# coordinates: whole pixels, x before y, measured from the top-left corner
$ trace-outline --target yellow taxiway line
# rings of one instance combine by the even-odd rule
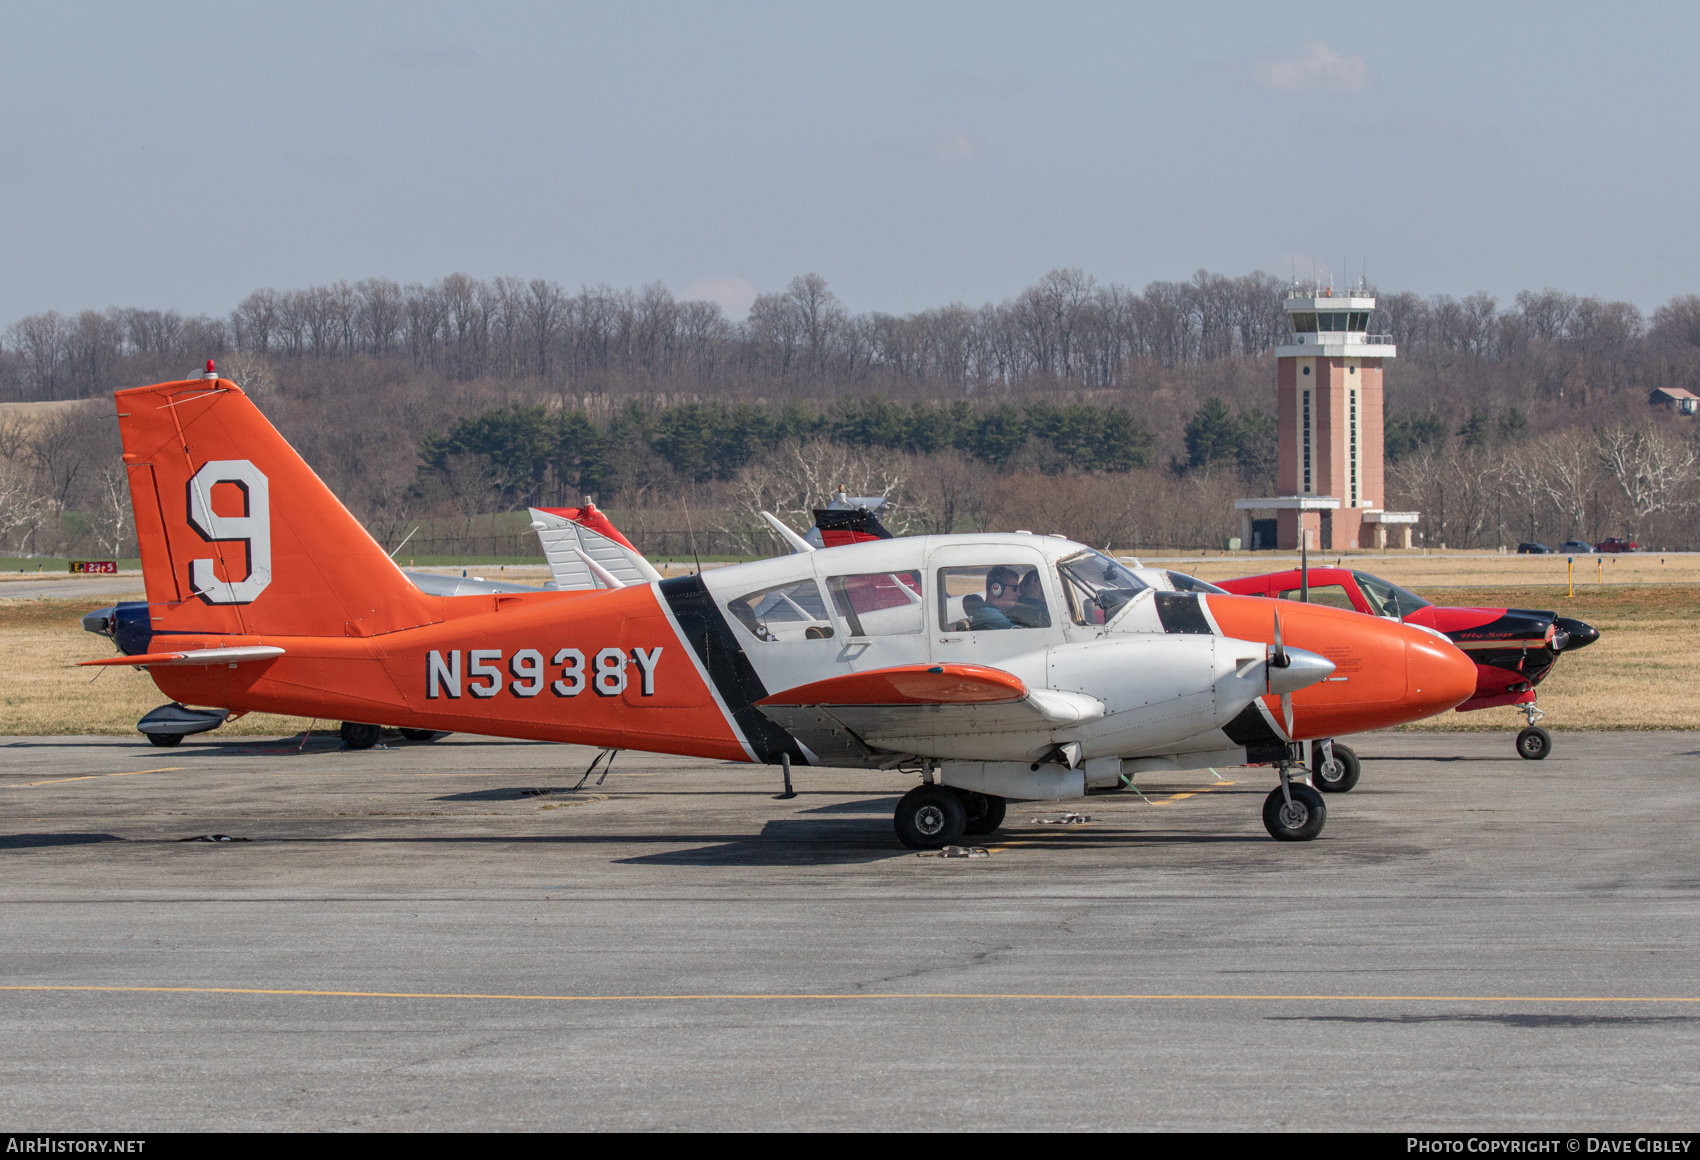
[[[1653,1003],[1700,1003],[1700,997],[1692,996],[1427,995],[1182,993],[1001,993],[972,992],[724,993],[549,995],[539,994],[396,992],[214,987],[45,985],[0,985],[3,992],[68,992],[151,993],[434,1000],[471,1000],[586,1003],[592,1002],[747,1001],[966,1000],[1142,1002],[1178,1001],[1327,1002],[1648,1004]]]
[[[2,786],[0,788],[23,788],[101,778],[129,776],[161,772],[179,771],[187,767],[163,767],[163,768],[140,771],[129,771],[105,774],[87,775]]]
[[[1153,804],[1157,805],[1168,804],[1213,791],[1222,786],[1230,786],[1238,783],[1224,781],[1209,784],[1197,790],[1179,793],[1173,795]]]

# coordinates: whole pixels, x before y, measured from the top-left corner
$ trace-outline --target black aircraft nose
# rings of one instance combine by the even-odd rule
[[[1584,647],[1597,641],[1600,635],[1599,630],[1577,619],[1560,617],[1555,620],[1555,627],[1558,634],[1563,634],[1566,639],[1559,647],[1559,651],[1573,651]]]

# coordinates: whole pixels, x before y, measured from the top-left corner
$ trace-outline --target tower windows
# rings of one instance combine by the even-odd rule
[[[1359,463],[1359,409],[1358,390],[1352,387],[1348,392],[1349,469],[1350,507],[1359,507],[1359,486],[1360,482]]]
[[[1302,485],[1302,491],[1307,494],[1312,492],[1313,469],[1312,464],[1313,432],[1312,403],[1312,392],[1308,389],[1301,392]]]

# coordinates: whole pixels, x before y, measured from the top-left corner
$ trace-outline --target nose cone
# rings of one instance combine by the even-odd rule
[[[1409,720],[1416,720],[1453,708],[1473,696],[1477,683],[1476,666],[1467,654],[1445,639],[1424,632],[1406,640],[1406,656]]]
[[[1278,667],[1272,658],[1268,667],[1268,691],[1273,694],[1284,694],[1294,692],[1320,682],[1334,673],[1336,666],[1334,662],[1323,656],[1302,649],[1286,648],[1286,665]]]
[[[1554,645],[1556,651],[1567,652],[1577,650],[1593,643],[1599,639],[1599,630],[1577,619],[1559,617],[1555,622],[1555,628],[1562,637],[1555,635]]]

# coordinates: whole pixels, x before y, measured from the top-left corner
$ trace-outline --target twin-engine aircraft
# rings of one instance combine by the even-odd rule
[[[1475,685],[1470,660],[1434,632],[1313,604],[1278,608],[1253,597],[1155,591],[1110,557],[1061,538],[1026,535],[939,536],[859,542],[682,577],[577,590],[438,595],[422,591],[380,548],[235,384],[215,376],[127,390],[116,395],[148,600],[101,615],[123,655],[85,664],[145,667],[172,703],[153,714],[218,721],[252,711],[660,752],[734,761],[906,770],[921,778],[895,809],[896,835],[911,848],[939,848],[998,828],[1008,799],[1059,800],[1126,785],[1141,770],[1274,761],[1280,776],[1262,811],[1268,831],[1279,840],[1312,840],[1327,815],[1295,752],[1294,706],[1313,688],[1347,688],[1311,714],[1319,737],[1389,726],[1434,714],[1465,700]]]

